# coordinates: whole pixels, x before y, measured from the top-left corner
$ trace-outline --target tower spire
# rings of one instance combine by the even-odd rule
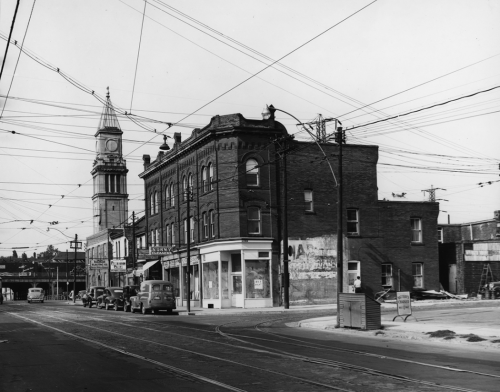
[[[109,87],[107,87],[106,102],[104,106],[99,125],[98,130],[101,130],[109,128],[113,128],[121,130],[117,117],[115,110],[110,99]]]

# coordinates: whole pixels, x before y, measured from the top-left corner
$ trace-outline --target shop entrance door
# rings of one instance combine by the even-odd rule
[[[231,306],[236,307],[243,307],[242,281],[242,276],[240,275],[232,275],[231,284]]]

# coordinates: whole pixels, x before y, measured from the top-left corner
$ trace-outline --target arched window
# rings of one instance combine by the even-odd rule
[[[154,196],[153,192],[150,196],[150,215],[153,215],[154,213]]]
[[[202,190],[203,192],[207,192],[209,190],[208,181],[208,171],[206,166],[202,167]]]
[[[209,177],[208,180],[208,184],[209,190],[213,190],[214,187],[213,182],[214,178],[213,171],[213,166],[210,162],[208,165],[208,173]]]
[[[171,245],[174,246],[176,242],[176,227],[174,221],[171,225]]]
[[[257,207],[248,207],[247,212],[247,222],[248,234],[261,234],[261,216],[260,209]]]
[[[168,246],[172,245],[170,241],[171,240],[170,233],[170,227],[167,223],[166,228],[166,245]]]
[[[159,231],[157,228],[155,231],[155,246],[159,246],[161,245],[160,242]]]
[[[155,246],[154,239],[154,232],[152,229],[150,233],[149,245],[151,246]]]
[[[188,176],[188,185],[189,189],[188,189],[191,194],[193,191],[193,175],[190,173]]]
[[[175,204],[175,195],[174,190],[174,186],[173,182],[170,186],[170,206],[174,206]]]
[[[155,190],[154,195],[154,214],[158,213],[158,194]]]
[[[254,159],[250,159],[246,161],[246,182],[247,186],[259,186],[259,171],[258,162]]]
[[[170,205],[170,187],[167,185],[165,189],[165,208],[168,208]]]
[[[182,182],[182,197],[181,195],[182,201],[186,201],[186,194],[188,186],[187,178],[188,177],[184,176]]]

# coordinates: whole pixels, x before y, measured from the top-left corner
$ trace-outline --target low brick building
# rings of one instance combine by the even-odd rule
[[[182,142],[180,133],[175,134],[172,149],[166,152],[160,151],[152,162],[149,155],[144,155],[144,171],[139,176],[144,180],[146,206],[145,231],[148,248],[164,246],[165,253],[160,256],[165,278],[173,282],[179,293],[179,304],[188,302],[205,307],[260,307],[281,305],[280,275],[283,271],[280,253],[283,234],[284,198],[283,182],[285,165],[278,151],[280,142],[288,136],[286,128],[272,117],[266,120],[249,120],[238,114],[213,117],[206,127],[194,130],[189,138]],[[405,291],[415,289],[439,289],[438,239],[437,232],[438,203],[422,202],[378,201],[377,172],[378,146],[348,145],[343,146],[344,287],[343,292],[351,292],[353,279],[360,275],[365,292],[371,296],[385,288]],[[337,193],[336,180],[322,158],[322,154],[315,143],[293,141],[286,159],[288,236],[290,249],[290,304],[332,303],[336,301]],[[321,147],[328,158],[338,154],[338,145],[322,142]],[[189,235],[191,268],[187,271],[187,248]],[[334,174],[338,177],[337,163],[334,157],[331,162]],[[190,288],[186,286],[188,272],[190,277]],[[189,210],[187,195],[191,195]]]
[[[468,223],[439,225],[439,247],[440,281],[445,290],[458,294],[476,294],[480,291],[481,277],[486,278],[490,281],[500,281],[500,211],[495,211],[493,219]],[[492,274],[483,274],[488,266]]]

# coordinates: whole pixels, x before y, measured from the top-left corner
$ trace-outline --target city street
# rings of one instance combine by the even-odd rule
[[[94,390],[117,391],[159,391],[164,389],[179,391],[321,391],[325,390],[350,391],[497,391],[500,380],[500,350],[481,347],[437,344],[433,342],[378,339],[293,327],[300,320],[331,315],[332,311],[238,313],[188,316],[184,315],[151,314],[146,315],[86,308],[60,303],[28,304],[24,302],[7,302],[0,308],[0,391],[83,391]],[[439,306],[425,310],[426,317],[441,317],[444,312]],[[464,306],[456,310],[461,315],[477,313],[477,308]],[[451,315],[455,310],[449,307],[446,312]]]

